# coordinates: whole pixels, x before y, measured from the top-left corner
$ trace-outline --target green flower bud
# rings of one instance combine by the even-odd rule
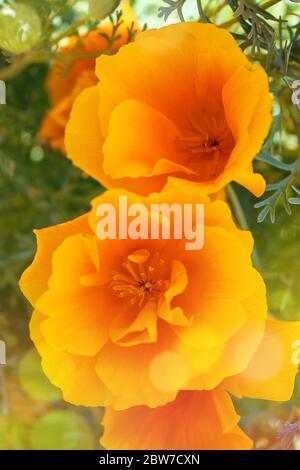
[[[37,43],[41,36],[41,22],[39,17],[35,10],[31,6],[20,3],[9,6],[2,6],[0,9],[0,48],[11,53],[18,54],[25,52]]]
[[[120,3],[120,0],[89,0],[89,11],[92,17],[93,17],[100,20],[105,18],[109,15],[113,13],[113,11],[117,8]]]

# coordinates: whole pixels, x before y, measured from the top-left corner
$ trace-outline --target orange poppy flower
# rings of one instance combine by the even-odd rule
[[[159,406],[175,399],[179,390],[210,390],[227,378],[243,372],[260,344],[265,329],[267,308],[264,282],[251,264],[252,234],[236,229],[227,204],[221,201],[210,202],[194,185],[175,179],[170,181],[162,193],[144,197],[118,190],[107,191],[93,202],[93,210],[88,214],[65,224],[37,231],[38,247],[36,257],[21,279],[21,289],[36,309],[31,322],[31,336],[42,357],[43,367],[50,380],[62,389],[66,400],[79,405],[93,406],[106,405],[121,409],[136,405]],[[176,239],[162,240],[149,239],[101,240],[96,236],[98,217],[96,208],[101,203],[109,203],[117,207],[119,195],[128,195],[128,203],[143,203],[150,209],[153,203],[176,203],[180,192],[181,202],[194,204],[202,201],[205,205],[205,243],[200,251],[187,251],[184,240]],[[234,387],[242,387],[240,382]]]
[[[106,409],[103,421],[104,433],[101,439],[101,445],[110,450],[137,450],[166,449],[233,450],[248,449],[252,447],[252,442],[237,425],[239,420],[227,391],[229,391],[239,397],[246,396],[253,398],[280,401],[289,400],[293,391],[294,381],[297,370],[297,364],[292,360],[293,348],[293,343],[300,333],[300,322],[287,322],[268,319],[263,339],[258,349],[245,370],[236,376],[225,379],[221,385],[209,391],[181,391],[173,402],[166,405],[152,409],[145,406],[140,406],[121,411],[115,411],[111,408]]]
[[[60,150],[65,153],[64,139],[65,129],[67,123],[69,119],[72,106],[76,98],[84,89],[96,84],[98,79],[95,73],[95,60],[92,56],[99,55],[108,49],[108,43],[106,38],[100,34],[105,33],[111,36],[111,24],[106,25],[90,32],[84,36],[73,36],[68,38],[67,43],[59,49],[59,56],[50,70],[46,85],[48,90],[50,100],[52,107],[43,120],[40,129],[40,140],[47,143],[51,148]],[[137,25],[137,19],[128,1],[127,0],[122,2],[121,6],[123,14],[123,22],[119,30],[120,37],[112,45],[113,49],[117,49],[128,41],[128,34],[127,30],[133,22]],[[65,75],[63,72],[63,57],[73,54],[81,58],[76,60],[70,69]],[[91,57],[82,57],[89,54]]]
[[[161,190],[166,182],[168,175],[195,182],[208,193],[216,192],[233,180],[244,186],[258,196],[265,190],[265,182],[261,175],[253,173],[252,162],[262,145],[271,124],[271,98],[268,87],[268,78],[261,66],[251,64],[228,32],[211,24],[181,23],[141,33],[135,42],[125,46],[114,56],[103,56],[97,59],[96,73],[100,81],[96,86],[86,89],[75,102],[67,128],[65,141],[68,155],[75,164],[107,187],[122,187],[143,194]]]
[[[103,447],[110,450],[223,450],[244,450],[252,448],[252,441],[238,426],[239,417],[236,412],[229,396],[220,386],[211,391],[181,391],[174,401],[164,406],[152,409],[144,406],[135,407],[122,411],[115,411],[110,408],[106,409],[103,421],[104,431],[101,441]]]

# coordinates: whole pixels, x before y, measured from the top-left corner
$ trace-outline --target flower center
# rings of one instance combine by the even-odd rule
[[[217,138],[212,135],[206,134],[207,135],[196,134],[192,134],[186,136],[179,139],[180,144],[183,149],[191,153],[196,154],[211,153],[218,152],[220,143]]]
[[[191,157],[197,156],[197,160],[201,157],[211,157],[209,176],[216,177],[222,170],[226,161],[230,154],[234,146],[234,140],[223,114],[215,116],[209,119],[203,109],[200,119],[191,118],[190,123],[189,130],[182,135],[177,141],[181,149],[193,156]]]
[[[158,253],[151,257],[149,250],[138,250],[126,258],[122,264],[122,271],[117,272],[113,275],[113,279],[111,283],[113,289],[120,298],[128,300],[131,305],[141,306],[148,301],[157,301],[165,290],[167,285],[165,277],[166,272],[165,261],[161,259]]]

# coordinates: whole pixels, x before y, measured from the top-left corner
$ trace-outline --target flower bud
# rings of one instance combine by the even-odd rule
[[[121,0],[89,0],[89,11],[92,17],[93,17],[100,20],[105,18],[109,15],[112,14],[119,4]]]
[[[35,10],[30,6],[22,3],[18,3],[10,6],[4,6],[0,8],[0,48],[14,54],[20,54],[28,50],[38,42],[41,36],[41,22],[39,17]]]

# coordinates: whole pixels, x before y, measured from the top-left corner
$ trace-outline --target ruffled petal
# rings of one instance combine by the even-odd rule
[[[227,380],[226,385],[231,392],[239,396],[247,396],[253,398],[280,401],[289,400],[293,391],[295,378],[298,368],[300,360],[300,322],[290,322],[268,319],[266,323],[266,327],[264,335],[260,345],[256,353],[245,371],[237,376]]]
[[[101,445],[110,450],[243,450],[252,448],[252,441],[238,426],[239,417],[236,413],[230,398],[222,388],[218,388],[210,392],[180,392],[174,401],[164,406],[153,409],[148,408],[144,406],[134,407],[124,411],[115,411],[110,408],[106,409],[103,421],[104,433],[101,439]]]
[[[95,372],[95,366],[96,358],[77,355],[72,355],[58,349],[51,347],[46,341],[40,329],[41,322],[45,320],[45,317],[35,310],[30,323],[30,336],[42,358],[42,366],[45,373],[51,382],[62,390],[64,400],[78,406],[104,406],[112,401],[107,401],[108,391]]]
[[[125,100],[113,111],[111,116],[108,133],[103,149],[104,155],[104,169],[107,174],[114,178],[149,176],[153,174],[155,165],[162,159],[169,159],[171,164],[176,152],[175,143],[179,133],[174,124],[162,114],[149,106],[140,102],[132,100]],[[174,171],[180,171],[174,164]],[[161,167],[160,171],[162,174],[163,170]],[[155,173],[158,174],[158,168]]]
[[[31,265],[24,272],[20,280],[20,288],[27,299],[34,305],[36,301],[48,288],[48,281],[52,271],[52,259],[53,253],[66,237],[79,233],[92,233],[88,223],[87,215],[85,215],[66,223],[60,224],[55,226],[39,230],[35,230],[37,241],[37,251],[34,259]]]

